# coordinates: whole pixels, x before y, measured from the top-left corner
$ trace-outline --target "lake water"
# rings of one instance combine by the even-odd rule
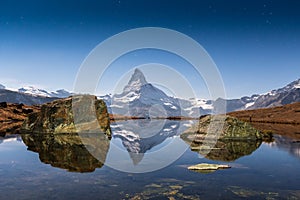
[[[80,144],[80,136],[55,136],[33,137],[28,135],[18,136],[9,136],[0,139],[0,199],[300,199],[300,140],[299,133],[293,136],[285,137],[281,135],[275,135],[273,143],[246,143],[240,142],[218,143],[216,148],[204,157],[197,152],[197,147],[192,150],[189,145],[180,138],[180,134],[186,130],[193,122],[189,121],[138,121],[125,121],[112,124],[113,138],[109,142],[98,143],[91,137],[93,142],[90,146],[102,144],[100,150]],[[207,173],[201,173],[188,170],[188,166],[204,162],[208,163],[227,164],[233,168]],[[95,159],[92,155],[96,153],[103,160]],[[92,148],[94,152],[88,152]]]

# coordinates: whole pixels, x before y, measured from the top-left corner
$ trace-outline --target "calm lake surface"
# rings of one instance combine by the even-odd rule
[[[105,164],[93,157],[83,144],[78,143],[78,136],[63,136],[31,137],[27,135],[19,136],[8,136],[0,139],[0,199],[300,199],[300,138],[298,133],[288,137],[275,134],[273,142],[248,144],[242,142],[223,144],[217,144],[223,148],[217,148],[204,157],[196,151],[192,151],[189,145],[180,138],[180,134],[194,123],[189,121],[155,121],[135,120],[135,122],[129,121],[118,122],[111,125],[113,137],[108,143],[103,143],[99,153],[104,160]],[[201,173],[188,170],[188,166],[204,162],[208,163],[227,164],[233,167],[225,170],[220,170],[210,173]],[[146,173],[136,173],[144,170],[150,171]]]

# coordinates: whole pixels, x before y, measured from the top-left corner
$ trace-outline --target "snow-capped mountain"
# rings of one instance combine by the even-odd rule
[[[245,96],[239,99],[231,99],[227,100],[221,99],[217,99],[216,102],[226,101],[227,111],[228,112],[239,110],[254,109],[261,108],[265,108],[284,105],[289,104],[296,102],[300,102],[300,79],[297,80],[292,82],[284,87],[277,89],[271,91],[264,94],[259,95],[257,94],[250,97]]]
[[[31,86],[23,87],[17,90],[12,89],[8,89],[4,86],[0,84],[0,102],[18,103],[22,103],[27,105],[42,104],[53,101],[54,100],[60,98],[64,98],[72,95],[73,94],[65,90],[58,90],[54,92],[49,92],[45,90],[37,88]]]
[[[58,99],[55,97],[35,96],[34,96],[30,94],[21,93],[16,91],[13,91],[5,89],[0,89],[0,102],[18,103],[19,104],[24,103],[22,104],[30,105],[43,104]]]
[[[173,98],[168,96],[162,91],[146,81],[146,79],[143,74],[139,69],[135,69],[134,73],[128,83],[124,88],[122,93],[113,95],[111,100],[108,104],[113,114],[117,114],[133,116],[144,117],[148,118],[149,117],[179,116],[181,115],[181,110],[178,99]]]
[[[36,88],[32,86],[25,86],[27,87],[23,87],[19,89],[18,88],[18,92],[26,94],[31,94],[29,95],[37,96],[50,97],[49,93],[45,90]]]
[[[0,84],[0,89],[5,89],[6,87],[4,85]]]
[[[226,111],[228,112],[240,110],[244,110],[247,109],[253,105],[260,95],[255,94],[255,95],[250,96],[252,97],[245,96],[239,99],[225,99],[219,98],[215,101],[211,102],[214,104],[222,103],[226,103]]]
[[[300,102],[300,79],[299,79],[285,86],[285,87],[274,90],[271,91],[265,94],[259,95],[255,100],[252,105],[246,108],[247,109],[251,109],[264,108],[278,106],[284,105],[296,102]]]
[[[54,92],[49,92],[43,89],[41,89],[31,86],[25,86],[27,87],[23,87],[19,89],[18,88],[18,92],[26,94],[29,94],[35,96],[51,97],[64,98],[68,97],[72,95],[73,94],[63,89],[58,90]]]

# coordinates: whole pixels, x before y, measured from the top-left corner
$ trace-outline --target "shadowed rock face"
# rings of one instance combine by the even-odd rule
[[[41,106],[41,111],[36,113],[30,114],[23,124],[22,129],[23,131],[41,133],[46,133],[57,134],[62,133],[95,132],[104,132],[107,136],[111,137],[111,132],[110,128],[109,117],[106,106],[103,100],[97,100],[95,96],[89,95],[81,95],[58,100],[45,104]]]
[[[93,172],[97,168],[101,168],[105,161],[106,157],[109,147],[109,141],[104,134],[86,134],[84,137],[80,137],[76,134],[22,134],[22,138],[24,142],[27,146],[29,151],[37,152],[41,161],[42,162],[58,168],[66,169],[73,172]],[[88,147],[90,151],[88,151],[86,147]],[[93,155],[89,153],[93,151]]]

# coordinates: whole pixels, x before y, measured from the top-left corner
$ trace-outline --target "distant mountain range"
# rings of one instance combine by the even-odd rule
[[[23,87],[19,89],[18,90],[19,93],[28,94],[35,96],[48,97],[64,98],[68,97],[72,95],[73,94],[63,89],[58,90],[54,92],[49,92],[45,90],[33,87],[34,86],[26,86],[28,87]]]
[[[253,95],[250,97],[246,96],[239,99],[229,99],[231,100],[218,99],[215,101],[226,101],[227,107],[227,111],[229,112],[239,110],[250,110],[260,108],[266,108],[284,105],[293,103],[298,102],[300,102],[300,79],[297,80],[279,89],[273,90],[265,94],[257,95],[259,94]]]
[[[208,114],[212,113],[214,106],[221,103],[226,103],[227,112],[250,109],[265,108],[289,104],[296,102],[300,102],[300,79],[297,80],[280,89],[273,90],[265,94],[257,94],[250,96],[246,96],[239,99],[222,99],[220,98],[214,101],[212,100],[198,99],[183,99],[171,97],[147,81],[141,70],[135,69],[133,74],[127,85],[124,86],[123,92],[119,94],[100,96],[107,104],[109,112],[115,114],[143,117],[185,116],[196,117],[200,115]],[[29,105],[46,103],[58,98],[64,98],[72,95],[72,93],[62,89],[54,92],[49,92],[45,90],[32,87],[24,87],[14,91],[9,90],[0,84],[0,102],[4,101],[12,103],[21,103]]]
[[[24,87],[17,90],[12,90],[6,89],[6,87],[5,86],[0,84],[0,102],[18,103],[22,103],[27,105],[31,105],[47,103],[59,98],[64,98],[69,96],[73,94],[64,90],[58,90],[54,92],[48,92],[45,90],[36,88],[31,86],[27,87]]]

